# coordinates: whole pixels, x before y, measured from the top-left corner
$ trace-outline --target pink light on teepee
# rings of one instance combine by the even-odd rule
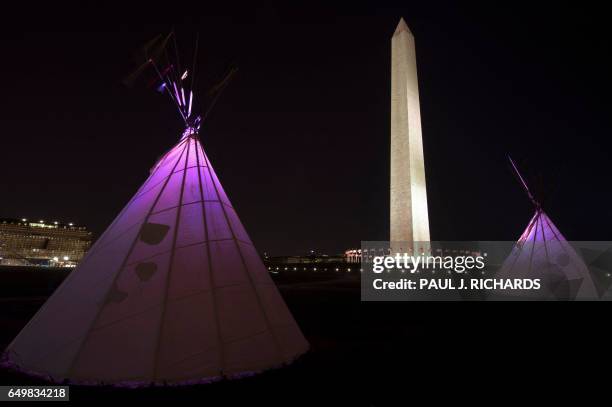
[[[542,280],[542,289],[536,294],[528,293],[510,293],[517,296],[532,295],[540,299],[598,299],[598,294],[588,268],[582,259],[542,209],[538,209],[502,266],[497,277],[502,278],[538,278]]]
[[[539,299],[598,299],[598,294],[588,268],[579,255],[561,233],[544,211],[532,193],[513,160],[508,157],[513,168],[526,193],[535,206],[535,213],[531,220],[497,274],[498,278],[538,278],[542,280],[542,289],[536,294],[518,291],[510,295],[517,296],[533,296]]]
[[[184,383],[261,371],[289,363],[308,349],[308,344],[279,293],[221,185],[201,145],[197,132],[191,132],[158,161],[147,180],[95,244],[78,267],[56,291],[9,346],[3,360],[15,368],[44,375],[58,381],[66,379],[74,382],[127,384]]]

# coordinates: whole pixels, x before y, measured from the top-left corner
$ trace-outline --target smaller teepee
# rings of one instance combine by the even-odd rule
[[[567,241],[541,207],[540,203],[530,191],[513,160],[509,157],[510,162],[528,196],[535,206],[535,214],[500,269],[497,277],[519,279],[523,278],[540,279],[542,287],[536,292],[526,291],[516,291],[506,294],[525,296],[535,299],[598,299],[597,291],[588,269],[584,262],[575,250]]]

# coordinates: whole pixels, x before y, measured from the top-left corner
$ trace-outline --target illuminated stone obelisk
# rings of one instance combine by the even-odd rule
[[[391,114],[391,172],[390,195],[390,241],[395,242],[408,242],[408,247],[403,250],[415,247],[414,242],[428,242],[430,238],[422,135],[414,37],[403,19],[401,19],[392,37]]]

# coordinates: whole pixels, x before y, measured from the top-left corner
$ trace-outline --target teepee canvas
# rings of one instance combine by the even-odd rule
[[[540,299],[597,299],[597,291],[586,265],[579,255],[567,241],[543,210],[538,202],[531,193],[513,161],[509,159],[525,190],[535,206],[536,212],[523,233],[502,265],[497,277],[518,279],[527,278],[539,278],[541,282],[541,288],[537,293],[527,292],[517,292],[512,294],[525,295]]]
[[[199,118],[191,120],[180,142],[165,154],[152,169],[149,177],[76,268],[8,347],[4,355],[5,362],[20,370],[47,376],[51,379],[85,383],[185,383],[257,372],[289,363],[307,350],[308,344],[284,302],[223,189],[201,144],[198,134]],[[185,102],[179,104],[187,114]]]

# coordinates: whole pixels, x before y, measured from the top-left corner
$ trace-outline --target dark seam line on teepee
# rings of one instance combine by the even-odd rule
[[[567,241],[565,238],[562,239],[558,236],[553,227],[549,221],[548,217],[546,217],[546,221],[548,225],[556,239],[560,242]]]
[[[561,246],[565,252],[567,253],[569,251],[564,248],[563,248],[562,243],[564,242],[570,246],[576,255],[578,255],[577,254],[573,247],[569,244],[565,238],[562,239],[558,236],[553,227],[550,223],[547,216],[546,222],[555,236],[558,242],[559,241]],[[571,256],[570,257],[570,258],[573,264],[576,265],[578,264],[573,260]],[[588,268],[587,266],[587,270],[588,272]]]
[[[98,249],[103,249],[109,246],[113,243],[114,243],[119,239],[125,235],[134,228],[138,226],[142,221],[137,221],[129,226],[124,230],[117,234],[118,235],[114,238],[105,242],[105,244],[100,246]]]
[[[161,311],[159,327],[154,354],[154,359],[152,377],[154,381],[158,374],[159,355],[162,344],[162,336],[165,324],[166,313],[168,304],[169,285],[171,281],[171,277],[174,267],[173,263],[176,247],[175,248],[180,225],[182,209],[182,204],[184,193],[187,171],[185,170],[183,175],[179,200],[175,222],[175,226],[168,267],[165,284],[164,294]],[[189,141],[186,148],[187,152],[185,162],[185,169],[189,161],[189,155],[191,147],[191,141]]]
[[[525,235],[526,232],[528,237],[533,227],[533,222],[537,220],[537,211],[536,214],[533,216],[526,229],[520,237],[519,240],[515,243],[513,251],[515,249],[519,251],[513,260],[512,264],[507,268],[508,271],[512,271],[516,265],[524,249],[525,244],[528,244],[526,239],[519,247],[519,243]]]
[[[205,200],[200,200],[194,201],[180,205],[171,206],[152,213],[153,214],[157,214],[169,211],[170,210],[177,208],[179,206],[185,206],[200,203],[206,203],[208,202],[213,203],[218,202],[223,205],[224,205],[229,208],[235,210],[232,206],[220,200],[208,199],[203,199]]]
[[[194,201],[187,203],[181,204],[165,208],[158,211],[152,213],[153,215],[166,212],[179,207],[180,206],[184,206],[191,205],[203,202],[219,202],[221,201],[211,200],[196,200],[198,201]]]
[[[537,209],[535,213],[532,217],[528,223],[527,227],[523,231],[519,237],[517,243],[523,242],[524,243],[529,235],[531,230],[533,227],[533,223],[537,218],[538,214]]]
[[[532,229],[533,229],[534,222],[536,222],[538,218],[538,212],[536,212],[531,218],[531,219],[527,225],[527,226],[519,238],[519,242],[522,241],[523,243],[527,242],[527,238],[528,239]]]
[[[570,246],[576,255],[578,255],[577,254],[573,247],[569,244],[565,238],[562,239],[558,236],[553,227],[549,221],[548,217],[546,217],[546,221],[549,227],[562,248],[564,252],[568,253],[568,250],[565,249],[562,244],[564,242]],[[572,262],[576,267],[577,263],[572,259],[572,256],[569,256]],[[588,272],[588,268],[587,266],[587,270]]]
[[[158,302],[150,306],[137,312],[127,315],[100,326],[97,328],[92,328],[90,332],[95,332],[124,321],[138,316],[144,314],[152,309],[156,308],[162,304],[162,302]],[[180,301],[194,297],[200,295],[205,294],[211,291],[211,289],[207,289],[205,290],[201,290],[180,296],[176,297],[167,297],[172,301]],[[222,289],[242,286],[247,284],[243,283],[237,283],[233,284],[229,284],[216,287],[218,289]],[[263,285],[275,286],[273,283],[268,283]],[[291,324],[282,324],[274,326],[282,326],[289,325]],[[226,341],[221,341],[221,343],[229,343]]]
[[[208,224],[206,218],[206,209],[204,199],[204,185],[202,181],[202,176],[201,171],[198,171],[199,188],[202,201],[201,205],[203,226],[205,235],[208,267],[208,276],[212,300],[212,311],[214,316],[216,327],[217,346],[219,353],[219,363],[220,365],[218,369],[221,375],[224,375],[225,363],[225,355],[221,333],[221,325],[219,319],[216,292],[215,281],[213,273],[213,267],[212,263],[210,242],[208,230]],[[199,165],[200,151],[203,159],[205,155],[203,148],[199,142],[198,143],[199,148],[196,152],[196,158]],[[210,182],[214,183],[210,174],[209,176]]]
[[[538,221],[541,214],[541,212],[537,211],[532,220],[528,226],[527,230],[527,234],[526,239],[528,238],[534,228],[536,228],[537,224]]]
[[[114,286],[118,278],[122,273],[124,267],[135,246],[139,239],[139,234],[137,234],[132,243],[125,257],[117,271],[104,297],[103,303],[98,310],[89,327],[85,332],[85,334],[72,360],[67,369],[64,377],[68,377],[80,355],[83,347],[88,338],[88,333],[95,325],[103,309],[106,307],[110,293]],[[170,178],[169,176],[151,206],[142,224],[145,224],[148,220],[151,214],[167,185]],[[184,146],[173,168],[175,168],[180,162],[186,148]]]
[[[595,295],[599,296],[597,292],[597,288],[591,276],[591,271],[588,266],[584,263],[584,259],[582,259],[578,253],[570,243],[562,236],[560,236],[564,238],[562,240],[555,231],[556,227],[555,227],[549,222],[548,215],[546,218],[546,222],[555,236],[561,247],[565,252],[570,254],[574,254],[574,256],[569,256],[570,260],[574,265],[574,267],[581,268],[581,265],[574,260],[574,257],[578,257],[579,260],[582,260],[582,263],[586,269],[587,273],[583,278],[582,276],[582,281],[576,292],[576,298],[582,287],[584,287],[585,281],[589,281],[591,285],[595,291]],[[563,245],[564,241],[572,250],[572,252],[568,252]],[[578,274],[579,278],[582,275]],[[558,234],[561,234],[560,230]]]
[[[232,226],[225,209],[221,204],[222,211],[228,226],[232,235],[247,277],[254,292],[266,324],[276,346],[276,351],[282,362],[285,358],[278,339],[273,329],[259,294],[251,276],[239,244],[237,240]],[[212,180],[213,171],[210,162],[207,157],[204,157],[210,169],[211,179]],[[215,181],[213,181],[214,188],[218,196],[220,197]]]
[[[158,170],[164,163],[171,152],[182,144],[184,143],[184,141],[180,141],[177,145],[169,150],[156,162],[152,168],[152,170]],[[155,172],[156,171],[151,171],[151,174]]]
[[[133,200],[135,200],[140,197],[149,192],[158,185],[163,183],[167,178],[173,175],[172,171],[165,177],[161,178],[159,181],[154,184],[149,186],[148,182],[154,173],[158,171],[162,166],[162,165],[152,167],[156,170],[155,171],[151,171],[149,176],[143,184],[137,193],[134,195]],[[185,143],[183,140],[176,145],[167,153],[160,160],[160,164],[162,159],[165,161],[167,155],[172,151],[181,147],[181,145]],[[149,188],[145,190],[145,187]]]
[[[523,231],[517,242],[515,242],[512,249],[509,255],[513,255],[511,254],[516,251],[518,252],[516,256],[514,258],[511,265],[506,270],[510,271],[513,269],[522,253],[525,242],[519,245],[526,231]],[[526,229],[527,230],[529,229],[532,224],[533,220],[536,216],[535,214],[530,221]]]
[[[149,311],[158,307],[164,303],[161,301],[153,304],[146,308],[134,313],[126,315],[118,319],[112,321],[106,324],[102,325],[97,328],[91,330],[91,332],[95,332],[118,323],[141,315]],[[174,301],[179,301],[207,293],[212,290],[209,289],[205,290],[201,290],[180,296],[176,297],[168,297],[169,300]],[[221,286],[217,288],[226,288],[230,287],[239,286],[243,284],[231,284],[229,285]]]
[[[546,222],[563,250],[567,255],[568,251],[563,246],[564,241],[568,245],[569,245],[572,250],[577,257],[578,255],[574,249],[565,238],[562,239],[558,236],[550,222],[548,217],[546,215]],[[584,277],[582,277],[582,281],[576,293],[576,298],[580,290],[584,285],[585,280],[589,279],[597,295],[597,289],[589,273]],[[574,267],[580,268],[580,264],[578,264],[573,260],[573,256],[568,256]],[[591,272],[586,265],[587,273]],[[567,273],[564,271],[565,276],[567,277]]]
[[[546,236],[544,230],[544,222],[540,222],[540,227],[542,235],[542,239],[545,253],[547,262],[547,267],[549,263],[551,265],[550,258],[548,251]]]
[[[173,362],[168,365],[169,367],[173,367],[190,359],[197,356],[208,353],[210,351],[215,349],[216,347],[213,345],[195,353],[193,353],[179,360]],[[222,343],[226,344],[230,344],[238,342],[247,339],[251,338],[254,336],[263,335],[269,331],[265,330],[252,335],[245,336],[226,341]],[[292,322],[287,324],[282,324],[276,326],[278,327],[293,327],[295,326]]]
[[[158,181],[152,185],[147,189],[135,196],[135,199],[139,199],[143,197],[153,191],[159,185],[163,184],[166,180],[166,179],[170,178],[173,174],[166,175],[168,176],[163,177]]]
[[[536,210],[536,214],[532,217],[526,229],[523,233],[519,238],[519,241],[516,242],[514,246],[518,248],[519,252],[514,261],[508,270],[512,270],[518,261],[519,258],[522,253],[524,249],[524,246],[528,243],[527,239],[529,236],[534,226],[534,222],[537,222],[538,213]],[[524,236],[525,240],[522,243],[519,248],[519,244]]]
[[[116,237],[109,241],[105,242],[105,244],[100,246],[99,249],[105,248],[106,247],[120,238],[133,228],[139,225],[141,221],[137,221],[129,226],[124,230],[119,233]],[[192,202],[182,205],[184,206],[206,202],[221,202],[219,201],[208,200],[200,201],[201,200]],[[150,215],[155,215],[177,208],[176,206],[169,208],[154,212]],[[203,241],[192,243],[187,245],[181,246],[176,247],[178,248],[182,248],[191,246],[203,243]],[[215,241],[232,240],[232,238],[228,238],[224,239],[215,239],[210,241]],[[239,239],[236,239],[246,244],[252,245],[253,243]],[[150,256],[146,258],[151,258],[155,256]],[[167,253],[168,251],[159,253]],[[229,207],[233,209],[230,205]],[[128,264],[133,264],[132,262]]]
[[[162,183],[167,179],[170,178],[171,174],[167,177],[165,177],[149,189],[145,191],[144,189],[147,185],[148,181],[152,178],[153,174],[152,172],[132,198],[120,213],[106,230],[111,230],[114,225],[119,218],[128,210],[134,202],[142,196],[150,191],[156,186]],[[130,229],[139,223],[135,223],[124,230],[118,237],[121,236]],[[182,143],[178,143],[173,149],[179,148]],[[100,243],[103,239],[105,234],[104,234],[99,238]],[[89,250],[93,253],[94,246]],[[179,155],[179,161],[182,154],[182,151]],[[114,239],[107,243],[116,241]],[[105,247],[108,245],[106,244],[100,247]]]
[[[78,268],[80,268],[86,264],[90,256],[94,254],[97,249],[105,247],[102,243],[107,231],[112,229],[112,228],[124,214],[133,203],[138,195],[145,186],[148,180],[152,177],[151,173],[140,187],[132,198],[128,203],[114,219],[107,229],[105,231],[89,250],[80,263]],[[9,349],[16,343],[18,338],[25,332],[27,331],[29,326],[33,324],[39,317],[45,308],[46,302],[22,329],[19,333],[8,346],[7,349]],[[50,299],[61,293],[76,274],[76,268],[64,280],[53,293]],[[41,359],[37,359],[39,362]]]
[[[223,238],[221,239],[213,239],[206,241],[200,241],[195,243],[191,243],[187,245],[179,246],[176,248],[180,249],[189,247],[208,242],[219,242],[235,240],[231,238]],[[234,239],[240,241],[240,242],[251,246],[255,246],[250,242],[246,241],[240,239]]]
[[[209,242],[218,242],[231,241],[235,239],[230,238],[226,238],[224,239],[215,239],[207,241],[200,241],[193,243],[176,247],[177,250],[193,247],[198,245],[202,245]],[[139,263],[156,258],[156,257],[161,256],[170,252],[172,250],[165,250],[167,251],[160,252],[150,256],[144,257],[140,259],[126,264],[127,266]],[[236,239],[240,242],[254,247],[251,242],[246,242],[240,239]]]
[[[529,259],[528,265],[527,276],[530,276],[532,271],[533,254],[534,254],[536,242],[537,240],[537,223],[542,212],[538,212],[538,213],[535,220],[535,231],[534,238]]]
[[[184,171],[186,171],[190,169],[197,168],[207,168],[204,166],[200,166],[197,164],[189,166],[188,166],[184,169],[177,170],[172,174],[178,173]]]
[[[163,303],[159,302],[135,313],[131,314],[125,316],[91,330],[92,333],[97,332],[125,321],[142,315],[156,308]],[[269,330],[265,329],[256,333],[242,336],[229,340],[221,340],[221,344],[231,344],[248,338],[266,333]],[[205,294],[212,290],[204,290],[179,297],[171,298],[174,301],[179,301]],[[275,325],[277,327],[294,326],[293,322]],[[225,288],[244,285],[242,284],[233,284],[220,287],[218,288]],[[213,348],[217,345],[210,347]]]
[[[179,360],[177,360],[169,364],[168,363],[168,367],[173,367],[200,355],[206,354],[210,351],[215,349],[215,346],[211,346],[202,350],[188,355]],[[214,370],[216,369],[212,368],[210,368]]]

